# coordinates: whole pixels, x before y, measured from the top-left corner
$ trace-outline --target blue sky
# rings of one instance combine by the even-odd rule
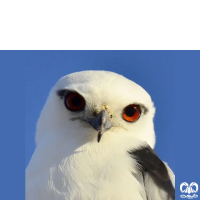
[[[24,167],[19,163],[23,163],[23,155],[24,137],[25,135],[25,167],[27,166],[35,147],[34,136],[35,138],[35,128],[37,120],[51,88],[60,77],[76,71],[87,70],[109,70],[123,75],[139,84],[149,92],[156,106],[155,129],[157,137],[156,150],[161,159],[165,160],[176,174],[176,188],[179,188],[182,182],[195,182],[200,184],[199,170],[200,166],[199,155],[199,149],[200,133],[199,129],[200,97],[200,51],[11,51],[0,52],[4,67],[9,73],[2,72],[3,77],[1,85],[3,89],[6,82],[9,88],[2,92],[3,97],[2,109],[5,113],[2,119],[7,119],[9,123],[2,123],[2,133],[9,131],[9,134],[1,134],[8,138],[2,140],[1,150],[2,156],[6,152],[10,154],[7,158],[15,154],[10,165],[4,166],[7,171],[15,173],[12,167],[15,162],[15,169],[19,169],[18,178],[23,177],[24,171]],[[23,118],[24,108],[24,95],[25,97],[25,134],[20,134],[24,132]],[[180,191],[176,191],[176,199],[180,199]],[[25,92],[21,89],[24,85],[25,78]],[[11,111],[12,115],[7,112],[7,107]],[[16,179],[16,185],[20,181]],[[9,124],[12,119],[13,125]],[[9,180],[5,179],[10,186]],[[9,106],[3,106],[9,103]]]

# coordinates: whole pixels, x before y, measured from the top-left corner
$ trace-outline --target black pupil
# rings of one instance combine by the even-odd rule
[[[132,117],[135,113],[135,109],[132,107],[128,107],[127,109],[126,107],[125,113],[128,117]]]
[[[72,102],[73,106],[76,106],[74,107],[79,106],[81,105],[81,101],[80,97],[74,97],[73,99],[72,97]]]

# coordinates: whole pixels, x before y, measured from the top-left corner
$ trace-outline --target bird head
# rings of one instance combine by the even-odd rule
[[[36,144],[43,140],[48,134],[57,137],[60,135],[65,135],[67,139],[71,139],[76,140],[76,138],[83,141],[92,141],[98,143],[114,140],[115,137],[121,138],[125,135],[131,135],[135,138],[145,141],[153,148],[155,144],[155,137],[153,121],[155,110],[153,103],[150,96],[142,87],[130,80],[116,73],[105,71],[83,71],[70,74],[61,78],[55,85],[50,92],[49,96],[39,118],[37,125]]]

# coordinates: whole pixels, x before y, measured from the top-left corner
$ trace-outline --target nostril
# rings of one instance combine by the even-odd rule
[[[108,117],[112,118],[114,116],[112,114]]]

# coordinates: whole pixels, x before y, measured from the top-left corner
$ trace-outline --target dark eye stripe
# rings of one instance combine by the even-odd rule
[[[61,99],[63,99],[67,92],[67,90],[65,89],[61,89],[63,90],[59,90],[58,89],[57,94]]]

